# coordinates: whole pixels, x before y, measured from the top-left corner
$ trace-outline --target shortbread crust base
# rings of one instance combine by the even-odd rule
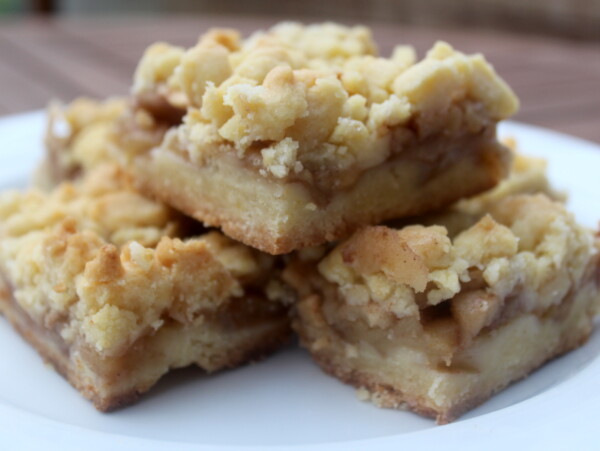
[[[210,226],[221,227],[225,234],[245,244],[274,255],[317,245],[342,238],[363,225],[378,223],[385,220],[419,214],[442,207],[464,197],[473,195],[493,187],[506,175],[510,162],[510,153],[488,135],[489,129],[485,134],[467,137],[448,142],[450,156],[441,166],[439,160],[427,158],[427,147],[438,148],[445,138],[439,138],[437,143],[414,148],[362,173],[351,187],[326,195],[320,195],[299,182],[288,182],[260,176],[254,169],[244,167],[234,155],[225,152],[200,166],[192,164],[174,152],[163,148],[155,148],[150,153],[136,157],[130,167],[139,190],[150,194]]]
[[[185,326],[174,322],[169,326],[163,326],[158,333],[143,338],[134,343],[126,354],[119,357],[102,359],[92,350],[81,347],[67,348],[58,332],[43,327],[35,322],[15,301],[4,282],[0,290],[0,310],[20,335],[34,347],[46,362],[50,364],[99,410],[107,412],[133,403],[171,369],[186,367],[194,364],[209,372],[235,367],[251,361],[258,360],[273,352],[289,340],[290,331],[287,313],[281,309],[267,310],[253,319],[245,318],[234,311],[235,305],[227,311],[217,312],[195,326]]]
[[[546,362],[586,343],[593,328],[594,307],[599,295],[597,283],[592,276],[590,281],[564,299],[560,307],[550,315],[541,317],[531,314],[523,314],[477,338],[469,347],[463,350],[457,360],[468,361],[471,365],[465,369],[435,368],[429,365],[427,355],[408,347],[396,346],[389,342],[384,348],[365,337],[357,336],[350,342],[336,331],[344,329],[342,324],[329,324],[322,311],[322,302],[318,296],[310,296],[299,303],[295,327],[304,345],[324,371],[358,388],[380,408],[407,408],[423,415],[435,418],[439,424],[445,424],[456,419],[462,414],[481,404],[511,383],[523,378]]]

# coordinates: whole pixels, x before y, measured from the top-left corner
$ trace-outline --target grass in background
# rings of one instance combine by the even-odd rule
[[[25,8],[22,1],[18,0],[0,0],[0,16],[4,15],[8,15],[23,12]]]

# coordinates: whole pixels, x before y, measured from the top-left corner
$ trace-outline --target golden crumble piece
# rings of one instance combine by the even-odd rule
[[[0,198],[0,273],[8,289],[0,299],[0,309],[26,339],[100,410],[109,410],[134,401],[170,369],[195,364],[208,371],[236,366],[274,350],[285,341],[290,332],[285,305],[290,303],[291,292],[279,277],[274,258],[235,242],[215,231],[191,237],[190,221],[164,205],[145,198],[132,188],[128,177],[113,164],[99,165],[75,183],[64,183],[48,193],[37,190],[4,193]],[[279,283],[280,290],[275,292],[269,287]]]
[[[440,111],[454,115],[457,121],[447,126],[465,126],[480,131],[483,112],[489,120],[497,121],[510,116],[516,111],[517,102],[511,91],[493,72],[490,66],[479,56],[467,56],[455,51],[446,44],[438,43],[423,61],[411,64],[367,55],[349,56],[339,61],[320,60],[318,69],[311,68],[311,54],[300,57],[299,50],[277,43],[276,36],[255,41],[256,48],[243,49],[243,65],[229,67],[220,71],[220,75],[210,74],[197,75],[183,88],[190,99],[189,106],[197,108],[189,117],[184,126],[188,139],[196,124],[212,126],[203,128],[204,132],[212,134],[211,140],[231,145],[241,156],[255,143],[289,140],[300,150],[293,161],[301,164],[303,170],[314,173],[325,156],[329,171],[343,171],[352,168],[362,170],[379,164],[390,155],[390,127],[411,128],[411,118],[420,117],[416,132],[425,136],[438,130]],[[475,111],[462,111],[451,108],[465,98],[473,98],[480,102]],[[196,46],[189,63],[210,71],[211,63],[199,64]],[[191,153],[209,151],[210,147],[193,145],[186,150]],[[174,75],[188,73],[184,60],[179,71],[175,70]],[[262,167],[272,174],[269,160],[263,158]],[[215,55],[206,55],[201,58],[220,61]],[[245,73],[245,66],[253,67],[255,74]],[[447,50],[442,58],[440,48]]]
[[[163,42],[159,42],[152,45],[146,50],[136,70],[134,77],[135,82],[133,88],[134,92],[141,93],[156,88],[160,94],[169,97],[169,90],[174,83],[169,83],[172,73],[180,63],[184,53],[184,49],[177,46],[173,46]],[[176,95],[172,100],[174,104],[178,104]]]
[[[47,150],[47,160],[44,167],[39,171],[38,185],[48,188],[64,180],[72,179],[84,171],[89,170],[111,158],[111,141],[110,137],[114,123],[126,110],[126,100],[121,98],[113,98],[103,101],[99,101],[82,97],[65,106],[57,102],[52,103],[48,106],[45,139],[45,143]]]
[[[127,149],[127,155],[134,155],[143,153],[160,144],[168,128],[181,122],[181,114],[174,108],[152,98],[147,98],[142,102],[134,102],[130,99],[117,98],[100,101],[87,98],[79,98],[64,106],[56,102],[51,103],[47,111],[45,142],[46,152],[45,158],[35,175],[35,185],[42,189],[49,190],[64,181],[71,181],[83,177],[98,166],[108,162],[124,165],[126,154],[122,149]]]
[[[348,27],[330,22],[305,26],[294,22],[282,22],[271,29],[267,34],[273,36],[290,47],[296,48],[304,53],[310,58],[315,58],[331,60],[348,58],[354,56],[373,55],[377,53],[376,45],[368,28],[363,26]]]
[[[394,226],[401,226],[405,224],[417,223],[427,225],[443,225],[448,231],[448,235],[452,237],[474,224],[488,212],[498,203],[507,197],[519,194],[543,194],[556,201],[564,201],[566,197],[564,193],[557,190],[551,185],[547,175],[547,163],[544,159],[528,156],[517,150],[517,146],[515,140],[509,139],[504,142],[512,150],[513,158],[509,176],[492,189],[470,198],[466,198],[445,209],[417,217],[394,222]]]
[[[411,46],[397,46],[390,57],[379,56],[369,29],[328,23],[311,25],[283,23],[244,39],[233,29],[213,29],[201,36],[197,44],[186,50],[161,44],[150,47],[140,62],[132,91],[135,101],[157,119],[157,112],[175,108],[183,117],[166,134],[160,146],[131,149],[127,144],[119,147],[138,186],[202,222],[219,227],[230,237],[272,254],[280,254],[342,238],[361,226],[432,211],[495,186],[506,175],[511,155],[496,139],[495,124],[518,110],[517,97],[481,55],[466,55],[439,41],[420,61]]]
[[[100,165],[86,175],[81,181],[73,183],[63,183],[49,193],[45,193],[35,189],[24,192],[5,192],[0,200],[0,217],[3,233],[13,237],[23,236],[41,229],[54,227],[67,220],[80,229],[93,232],[102,239],[120,246],[130,241],[135,241],[145,246],[155,246],[162,236],[176,236],[184,232],[182,217],[167,206],[163,204],[149,200],[134,190],[127,175],[117,165],[108,163]]]
[[[522,153],[517,150],[517,144],[513,139],[505,140],[505,144],[511,149],[514,155],[510,175],[493,189],[474,198],[461,200],[455,205],[455,209],[470,214],[479,214],[489,208],[494,204],[511,195],[518,194],[531,194],[542,193],[553,199],[560,200],[565,200],[565,195],[552,187],[547,176],[547,161],[543,159],[530,156]]]
[[[324,370],[366,392],[383,407],[399,407],[406,404],[413,410],[446,423],[481,403],[512,382],[525,376],[548,360],[583,344],[593,329],[593,318],[600,304],[598,278],[600,241],[588,230],[578,225],[562,205],[542,195],[507,196],[494,204],[482,219],[450,238],[444,226],[408,226],[398,230],[385,227],[366,227],[336,247],[317,266],[297,260],[287,268],[287,278],[301,293],[295,324],[303,343]]]
[[[431,121],[425,118],[448,110],[465,98],[477,99],[473,107],[482,111],[451,111],[453,115],[464,115],[469,127],[480,129],[480,112],[495,121],[511,116],[517,110],[518,102],[513,93],[480,55],[468,56],[456,51],[446,43],[437,43],[419,63],[407,47],[399,47],[390,58],[379,57],[369,30],[364,27],[346,27],[331,23],[303,26],[296,23],[282,23],[265,32],[259,32],[243,41],[233,29],[213,29],[202,36],[197,45],[187,50],[163,43],[154,44],[147,50],[138,67],[133,88],[134,95],[155,92],[168,98],[174,106],[197,108],[185,123],[190,130],[198,122],[213,125],[204,129],[204,133],[213,133],[214,139],[232,144],[239,153],[258,142],[291,139],[302,149],[298,160],[305,168],[312,155],[328,153],[327,147],[346,150],[348,157],[334,160],[342,171],[351,159],[359,165],[376,165],[389,151],[389,139],[381,139],[387,128],[407,125],[413,115],[423,116],[418,125],[421,133],[426,134],[439,125],[436,117]],[[194,146],[189,153],[205,151],[202,146]],[[367,161],[360,161],[365,153],[382,155],[371,155]],[[270,163],[262,161],[266,170]]]

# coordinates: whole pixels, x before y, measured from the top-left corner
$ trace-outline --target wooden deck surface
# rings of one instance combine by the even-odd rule
[[[68,101],[80,95],[102,97],[127,94],[135,66],[145,47],[156,40],[189,46],[195,42],[199,34],[212,26],[233,26],[247,33],[255,29],[267,27],[275,23],[275,19],[219,16],[204,17],[72,19],[0,21],[0,116],[44,107],[52,97]],[[409,27],[401,25],[367,24],[372,26],[382,54],[388,53],[395,44],[412,43],[421,55],[438,39],[446,40],[463,52],[483,52],[521,98],[522,107],[515,119],[564,132],[600,143],[600,45],[596,42],[583,42],[507,33]]]

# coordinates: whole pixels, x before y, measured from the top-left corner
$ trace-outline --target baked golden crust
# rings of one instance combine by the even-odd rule
[[[547,360],[582,344],[590,334],[600,298],[597,276],[599,243],[590,232],[577,225],[561,205],[539,196],[510,196],[493,205],[486,216],[451,240],[444,226],[409,226],[399,230],[382,227],[365,228],[337,247],[320,262],[317,269],[299,259],[287,269],[287,278],[301,292],[295,325],[304,344],[327,371],[363,389],[379,404],[385,407],[398,407],[404,403],[414,410],[447,422],[480,403],[513,381],[523,377]]]
[[[350,188],[328,196],[314,196],[304,184],[268,181],[257,178],[254,171],[242,168],[227,158],[201,168],[196,167],[173,153],[154,148],[150,155],[138,157],[130,167],[137,189],[151,194],[209,226],[218,226],[229,236],[270,254],[280,254],[317,245],[346,236],[361,225],[377,223],[386,219],[413,215],[443,207],[448,203],[490,188],[505,175],[509,157],[500,149],[487,149],[484,156],[477,150],[467,153],[438,173],[435,163],[415,160],[398,159],[364,172]],[[465,149],[455,142],[454,149]],[[465,173],[473,174],[471,178],[464,178]]]
[[[394,378],[393,369],[385,374],[382,370],[388,362],[377,360],[369,365],[350,361],[348,354],[354,355],[353,347],[348,348],[324,320],[319,299],[315,297],[303,300],[298,306],[303,325],[297,328],[302,343],[311,350],[312,357],[325,372],[357,388],[357,397],[363,401],[369,401],[381,408],[400,409],[409,409],[414,412],[428,417],[435,418],[438,424],[445,424],[454,421],[467,412],[477,407],[511,383],[523,378],[548,361],[585,344],[589,336],[589,332],[561,333],[560,329],[547,324],[545,329],[540,327],[540,322],[529,316],[519,328],[501,329],[504,340],[509,346],[483,347],[477,350],[479,354],[488,353],[492,355],[507,353],[520,346],[527,346],[530,351],[527,357],[522,359],[520,366],[512,379],[493,381],[496,385],[480,393],[469,393],[450,407],[442,411],[436,406],[431,406],[430,395],[408,385],[405,389]],[[428,368],[424,372],[418,361],[409,363],[417,369],[411,376],[425,379],[424,374],[438,376],[439,382],[447,378],[456,385],[466,387],[472,384],[476,387],[477,374],[470,376],[467,367],[465,374]],[[597,292],[589,294],[589,290],[578,298],[571,296],[565,300],[568,304],[579,303],[579,308],[573,308],[569,320],[571,326],[589,316],[589,311],[581,313],[581,304],[589,304],[591,296],[597,296]],[[505,338],[510,335],[527,335],[527,328],[533,328],[532,339],[522,342]],[[538,338],[543,335],[549,339],[547,345]],[[429,377],[426,383],[435,383],[435,378]],[[452,381],[452,372],[458,376]],[[563,342],[556,343],[556,337]]]
[[[10,192],[0,196],[0,269],[11,294],[3,298],[2,309],[20,331],[80,390],[102,410],[109,409],[145,391],[170,368],[196,364],[210,372],[242,363],[244,358],[274,347],[283,341],[289,332],[285,302],[289,302],[290,293],[278,279],[274,258],[234,242],[217,232],[210,232],[198,237],[185,237],[190,231],[186,220],[166,206],[146,199],[132,189],[127,176],[113,164],[98,166],[75,184],[64,183],[48,194],[33,190],[24,193]]]

